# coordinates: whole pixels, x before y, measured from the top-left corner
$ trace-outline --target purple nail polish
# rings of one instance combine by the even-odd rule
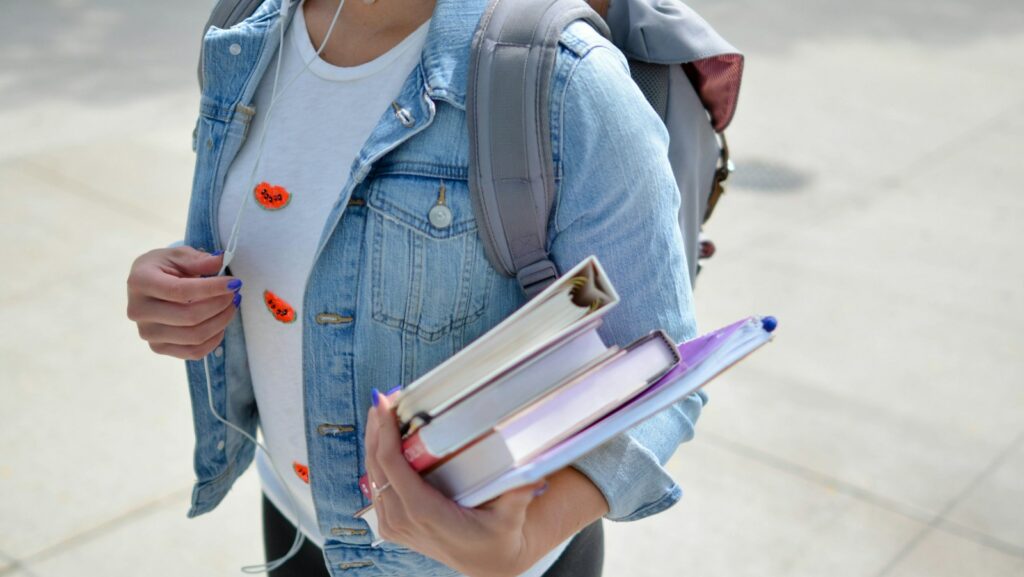
[[[218,250],[209,254],[211,254],[211,256],[219,256],[223,254],[225,252],[222,250]]]
[[[233,279],[227,284],[227,288],[231,290],[236,290],[240,289],[242,285],[242,281],[239,279]]]
[[[380,393],[376,388],[372,388],[372,403],[375,408],[379,405],[379,401]]]
[[[533,495],[534,497],[538,497],[546,492],[549,487],[549,486],[548,482],[545,482],[542,486],[537,489],[534,490]]]
[[[242,297],[242,295],[238,293],[235,293],[235,294],[232,301],[236,309],[239,308]]]
[[[400,385],[398,385],[387,391],[386,396],[390,396],[391,395],[397,391],[398,391],[403,387]]]

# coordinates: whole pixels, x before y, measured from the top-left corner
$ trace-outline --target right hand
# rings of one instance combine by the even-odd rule
[[[229,276],[216,276],[222,265],[223,255],[212,255],[186,246],[153,250],[138,257],[132,265],[127,281],[128,300],[126,316],[137,324],[140,337],[147,342],[154,352],[182,359],[199,360],[214,350],[223,338],[225,329],[237,310],[241,297],[238,291],[242,282]]]

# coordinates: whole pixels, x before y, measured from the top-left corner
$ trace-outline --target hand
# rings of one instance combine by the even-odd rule
[[[215,349],[223,338],[225,328],[235,313],[241,300],[239,292],[241,281],[228,276],[216,276],[222,265],[223,255],[212,255],[187,247],[152,250],[140,256],[133,263],[127,281],[128,298],[127,317],[137,324],[140,337],[148,342],[154,352],[182,359],[196,360],[201,359]]]
[[[401,452],[401,440],[390,397],[375,392],[380,404],[370,409],[365,440],[367,471],[372,485],[377,487],[374,502],[380,538],[409,547],[471,577],[510,577],[522,573],[542,557],[546,550],[540,550],[526,538],[527,508],[547,483],[541,482],[516,489],[474,509],[462,507],[425,482],[406,461]]]

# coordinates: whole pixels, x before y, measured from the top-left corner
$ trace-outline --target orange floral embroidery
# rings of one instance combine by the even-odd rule
[[[296,461],[297,462],[293,462],[293,469],[298,477],[305,483],[309,485],[309,469],[307,466],[303,465]]]
[[[254,195],[257,202],[264,208],[268,210],[278,210],[284,208],[290,201],[291,195],[283,186],[275,186],[265,182],[261,182],[254,188]]]
[[[268,290],[264,290],[263,295],[264,301],[268,309],[278,321],[285,323],[290,323],[295,321],[296,315],[295,311],[291,305]]]

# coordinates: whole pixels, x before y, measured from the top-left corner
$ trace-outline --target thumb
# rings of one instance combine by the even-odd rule
[[[538,482],[511,490],[494,499],[481,507],[492,512],[501,517],[512,518],[523,516],[530,503],[547,489],[548,485],[546,479]]]
[[[220,270],[223,263],[223,255],[222,251],[212,254],[197,250],[191,247],[179,247],[167,257],[171,265],[185,277],[199,277],[216,275]]]

